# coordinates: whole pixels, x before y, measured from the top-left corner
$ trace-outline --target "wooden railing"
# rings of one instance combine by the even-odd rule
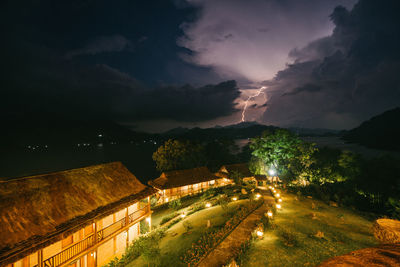
[[[151,206],[147,205],[132,213],[127,216],[110,225],[100,230],[88,237],[71,246],[57,254],[43,261],[43,267],[54,267],[59,266],[65,263],[69,260],[73,258],[77,255],[92,247],[97,243],[111,236],[115,233],[122,229],[126,226],[132,223],[150,211],[150,207]]]
[[[75,256],[91,247],[95,244],[95,237],[96,236],[92,235],[77,243],[57,254],[47,259],[43,262],[45,267],[52,267],[59,266]]]

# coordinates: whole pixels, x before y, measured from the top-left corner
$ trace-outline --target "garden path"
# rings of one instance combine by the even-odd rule
[[[274,198],[270,195],[269,191],[263,191],[262,195],[263,195],[265,201],[264,204],[243,220],[222,242],[209,254],[199,263],[198,267],[206,267],[221,266],[227,263],[230,259],[234,257],[240,249],[241,245],[247,240],[248,240],[264,213],[268,211],[268,204],[274,203]]]

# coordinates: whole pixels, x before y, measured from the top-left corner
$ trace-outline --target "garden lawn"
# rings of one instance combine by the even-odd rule
[[[172,214],[176,211],[168,207],[168,205],[166,205],[160,208],[156,209],[155,209],[152,215],[152,227],[158,227],[160,223],[163,218]],[[196,196],[185,198],[181,201],[182,205],[180,210],[176,212],[181,212],[187,209],[187,207],[200,200],[201,196],[202,195],[196,195]]]
[[[362,216],[348,209],[329,206],[322,202],[312,199],[304,198],[299,201],[291,194],[283,194],[282,210],[277,212],[274,220],[275,228],[265,230],[265,234],[263,240],[257,240],[244,255],[241,266],[314,266],[331,257],[348,253],[354,250],[377,245],[372,233],[372,226],[373,220]],[[282,237],[282,232],[289,232],[295,241],[285,246],[286,239]],[[318,231],[323,232],[323,237],[316,237]],[[315,213],[315,219],[312,219],[312,213]],[[312,210],[312,202],[316,207]]]
[[[226,221],[231,217],[219,205],[201,210],[193,214],[188,216],[167,230],[166,235],[161,241],[160,246],[162,257],[161,262],[162,266],[172,266],[176,267],[181,266],[187,266],[179,258],[191,247],[192,243],[198,240],[202,234],[207,231],[207,220],[210,220],[211,227],[218,227],[224,225]],[[142,258],[141,256],[127,265],[131,267],[142,266],[148,266]],[[230,202],[227,211],[231,207],[238,206],[242,203],[244,203],[249,200],[239,200],[234,202]],[[194,228],[187,233],[183,225],[184,221],[189,221]]]

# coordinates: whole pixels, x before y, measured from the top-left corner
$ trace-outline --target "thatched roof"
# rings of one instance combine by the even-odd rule
[[[245,163],[238,163],[240,164],[236,164],[224,165],[220,168],[218,176],[226,178],[229,178],[232,174],[236,172],[240,173],[243,177],[252,177],[253,175],[250,171],[247,164]]]
[[[57,241],[69,234],[93,222],[93,220],[111,214],[117,210],[146,197],[152,194],[156,191],[144,185],[120,162],[111,163],[64,171],[15,179],[0,182],[0,265],[33,252],[38,249]]]
[[[167,189],[177,187],[194,184],[208,181],[218,179],[218,177],[213,174],[209,171],[207,167],[200,167],[198,168],[194,168],[192,169],[164,172],[158,178],[148,182],[148,184],[158,189]]]

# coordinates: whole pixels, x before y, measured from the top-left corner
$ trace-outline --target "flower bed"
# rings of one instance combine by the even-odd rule
[[[252,212],[256,209],[262,205],[263,201],[261,200],[256,202],[252,202],[239,208],[235,215],[226,222],[224,226],[216,230],[208,232],[202,235],[198,241],[192,244],[191,248],[181,257],[182,261],[190,265],[195,265],[204,257],[230,233],[236,226]]]

